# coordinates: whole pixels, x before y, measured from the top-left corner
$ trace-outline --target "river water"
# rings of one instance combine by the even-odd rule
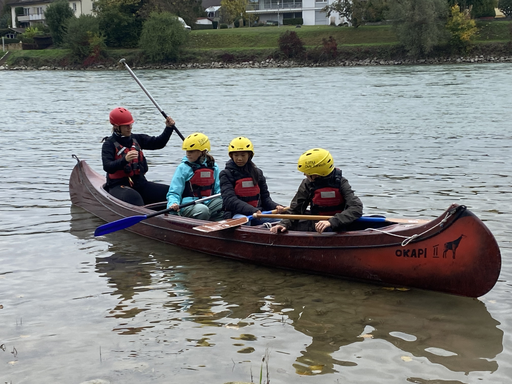
[[[77,155],[101,173],[100,140],[109,134],[108,112],[119,104],[131,110],[135,117],[134,132],[156,135],[163,129],[163,118],[127,71],[0,71],[1,110],[0,127],[2,150],[0,197],[0,377],[1,383],[226,383],[231,382],[312,383],[509,383],[512,376],[512,229],[511,206],[512,156],[510,119],[512,72],[509,64],[336,68],[169,70],[145,70],[135,71],[162,109],[174,118],[181,133],[204,132],[211,138],[213,154],[222,167],[227,158],[227,142],[241,134],[253,139],[256,164],[264,170],[274,200],[287,205],[302,177],[294,166],[301,152],[313,147],[327,147],[364,204],[366,214],[430,218],[438,216],[453,202],[464,204],[485,222],[499,242],[504,263],[498,284],[485,296],[474,299],[418,290],[401,290],[261,267],[182,250],[121,231],[96,239],[92,231],[104,222],[70,203],[67,183]],[[181,140],[174,134],[165,150],[146,152],[151,168],[147,178],[168,183],[182,155]]]

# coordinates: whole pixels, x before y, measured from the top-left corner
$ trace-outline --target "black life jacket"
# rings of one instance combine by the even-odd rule
[[[115,140],[113,143],[116,149],[115,160],[125,157],[127,153],[134,149],[138,151],[138,157],[130,162],[121,170],[116,171],[112,174],[108,174],[109,179],[118,179],[140,175],[143,169],[143,164],[144,156],[141,147],[135,139],[132,139],[132,147],[130,148],[124,147]]]
[[[326,178],[319,180],[315,180],[311,193],[311,214],[318,215],[333,215],[342,212],[345,207],[345,201],[341,193],[341,183],[342,173],[340,169],[335,169],[332,175]]]
[[[214,169],[203,165],[194,165],[188,162],[184,162],[188,165],[195,171],[191,179],[185,184],[185,188],[183,193],[183,197],[195,197],[199,198],[204,197],[211,196],[212,194],[215,182]]]

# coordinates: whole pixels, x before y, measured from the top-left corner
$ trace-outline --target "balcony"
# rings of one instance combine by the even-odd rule
[[[302,1],[297,1],[289,0],[287,1],[266,1],[263,3],[258,3],[254,2],[249,4],[247,8],[247,12],[254,11],[263,11],[276,10],[274,11],[281,10],[302,10]]]

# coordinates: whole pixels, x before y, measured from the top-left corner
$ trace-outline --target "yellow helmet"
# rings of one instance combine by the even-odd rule
[[[248,138],[244,137],[237,137],[231,141],[228,147],[228,154],[234,152],[244,151],[248,151],[254,153],[254,148],[252,143]]]
[[[187,151],[198,150],[203,151],[205,150],[210,151],[210,142],[207,136],[202,133],[193,133],[185,138],[182,145],[182,149]]]
[[[334,164],[333,159],[329,151],[319,148],[315,148],[307,151],[303,153],[300,157],[298,161],[297,169],[301,172],[307,175],[311,175],[328,176],[334,169]]]

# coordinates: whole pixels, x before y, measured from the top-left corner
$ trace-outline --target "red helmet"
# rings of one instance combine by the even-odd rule
[[[134,120],[130,112],[125,108],[121,107],[117,107],[111,111],[109,116],[111,124],[119,126],[124,125],[128,125],[133,124]]]

